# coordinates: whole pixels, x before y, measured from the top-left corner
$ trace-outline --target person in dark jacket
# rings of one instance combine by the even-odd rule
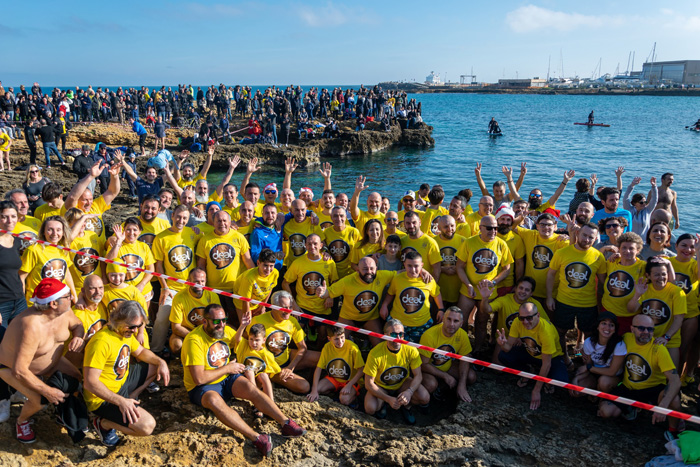
[[[49,122],[42,118],[41,123],[41,127],[35,130],[35,134],[41,138],[43,146],[47,168],[51,168],[50,159],[51,153],[54,153],[58,158],[62,166],[64,166],[65,162],[57,148],[55,141],[56,135],[56,128]]]
[[[30,164],[36,164],[37,148],[37,139],[34,131],[37,125],[36,116],[26,123],[24,129],[24,133],[25,141],[30,151]]]

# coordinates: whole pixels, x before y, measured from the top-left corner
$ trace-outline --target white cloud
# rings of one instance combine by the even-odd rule
[[[298,15],[305,24],[311,27],[336,27],[345,24],[349,22],[365,24],[372,24],[376,23],[374,15],[357,6],[340,8],[329,1],[324,7],[313,7],[306,5],[298,6]]]
[[[661,12],[666,19],[663,25],[666,28],[675,31],[693,33],[700,33],[700,16],[688,16],[680,14],[670,9],[662,9]]]
[[[577,13],[568,13],[546,9],[533,5],[528,5],[519,8],[508,13],[506,17],[506,22],[512,30],[518,33],[525,33],[542,30],[570,31],[581,27],[596,28],[615,24],[619,25],[624,21],[618,17],[585,15]]]

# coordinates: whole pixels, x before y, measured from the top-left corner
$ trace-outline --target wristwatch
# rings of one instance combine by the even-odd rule
[[[664,334],[662,337],[668,341],[672,340],[671,339],[670,335],[669,337],[668,334]]]

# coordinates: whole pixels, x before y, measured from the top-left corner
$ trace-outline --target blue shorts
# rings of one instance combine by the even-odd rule
[[[233,397],[232,390],[233,385],[238,377],[242,376],[242,372],[238,374],[233,374],[228,376],[219,382],[211,384],[197,386],[188,392],[190,400],[194,405],[202,406],[201,401],[205,393],[210,391],[214,391],[222,397],[224,401],[228,401]]]
[[[415,343],[419,343],[422,335],[426,331],[433,326],[433,321],[431,317],[424,325],[415,327],[404,326],[404,336],[405,340]]]

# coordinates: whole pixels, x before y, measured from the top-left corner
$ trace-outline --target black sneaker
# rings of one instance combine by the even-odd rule
[[[101,423],[102,417],[98,417],[93,420],[93,426],[102,444],[108,447],[114,447],[119,443],[120,439],[116,432],[116,430],[112,429],[106,430],[102,428]]]
[[[379,419],[385,419],[387,415],[387,403],[384,403],[380,409],[376,412],[375,413],[375,417]]]
[[[415,425],[416,421],[415,417],[412,412],[411,409],[405,406],[401,406],[401,410],[403,417],[407,424],[411,425]]]

